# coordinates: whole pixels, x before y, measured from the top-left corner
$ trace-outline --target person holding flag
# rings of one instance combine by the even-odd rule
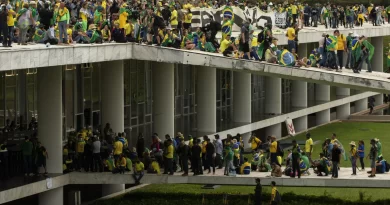
[[[337,72],[341,72],[341,68],[339,71],[336,61],[336,56],[335,52],[337,44],[337,37],[332,35],[326,35],[326,42],[327,56],[327,60],[326,64],[328,68],[328,70],[332,71],[333,69],[337,71]]]
[[[225,39],[227,35],[231,35],[232,31],[232,29],[234,22],[234,15],[232,7],[226,5],[222,12],[223,14],[222,32],[222,35],[221,42]]]
[[[363,36],[360,36],[359,39],[352,48],[355,61],[356,62],[353,70],[355,74],[360,72],[364,62],[367,63],[367,72],[371,73],[372,71],[370,62],[373,56],[375,48],[374,47],[374,46],[367,41],[367,37]]]

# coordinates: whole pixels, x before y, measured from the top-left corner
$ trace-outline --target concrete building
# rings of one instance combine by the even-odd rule
[[[6,126],[7,120],[14,121],[18,126],[27,127],[31,118],[35,117],[40,125],[38,137],[50,154],[47,164],[48,172],[54,174],[62,174],[62,146],[72,132],[90,126],[94,129],[103,129],[105,124],[109,122],[114,132],[125,132],[131,147],[135,146],[139,134],[143,133],[147,146],[151,141],[152,133],[174,136],[178,132],[188,135],[197,136],[218,134],[224,138],[228,134],[243,134],[245,142],[250,133],[255,133],[263,139],[270,134],[280,138],[288,134],[283,121],[288,117],[293,120],[297,132],[338,119],[345,119],[352,113],[367,109],[367,97],[375,96],[377,105],[383,102],[383,93],[390,91],[390,81],[383,72],[383,63],[382,36],[390,34],[387,27],[358,30],[367,36],[374,36],[371,40],[376,48],[373,63],[374,73],[357,75],[347,71],[337,73],[311,68],[289,68],[257,62],[229,59],[217,54],[183,51],[131,44],[79,45],[72,47],[52,47],[48,48],[36,46],[26,49],[0,50],[0,111],[0,126]],[[39,205],[51,204],[54,200],[59,205],[63,204],[64,193],[62,185],[53,185],[51,189],[41,191],[39,195]],[[315,46],[321,31],[299,33],[300,40],[299,55],[306,56]],[[104,195],[124,190],[125,185],[105,183],[101,188]]]

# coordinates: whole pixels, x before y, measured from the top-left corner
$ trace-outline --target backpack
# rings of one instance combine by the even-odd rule
[[[155,18],[155,25],[157,25],[161,30],[161,28],[165,28],[166,24],[165,26],[164,19],[161,17],[156,15]]]
[[[280,155],[283,159],[284,155],[284,151],[281,147],[279,141],[277,144],[277,151],[279,157]]]
[[[276,194],[274,199],[274,203],[275,201],[278,205],[279,204],[282,202],[280,193],[278,193],[280,192],[276,190]]]

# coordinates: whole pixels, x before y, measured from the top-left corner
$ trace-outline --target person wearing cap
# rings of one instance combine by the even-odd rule
[[[164,7],[161,12],[161,14],[164,20],[165,25],[168,26],[170,23],[171,16],[171,12],[169,8],[169,4],[167,2],[166,4],[165,2]]]
[[[350,158],[352,165],[352,169],[353,173],[350,175],[356,175],[356,163],[358,156],[356,147],[356,143],[353,141],[352,140],[350,144],[349,142],[351,148],[350,149]]]
[[[366,158],[369,158],[370,160],[371,170],[372,171],[368,173],[372,173],[367,177],[375,177],[376,171],[376,159],[378,155],[378,152],[375,139],[371,139],[370,142],[371,146],[369,154]]]
[[[348,34],[347,38],[346,39],[347,55],[347,60],[345,68],[348,69],[353,68],[354,61],[352,53],[352,51],[353,31],[350,31]]]

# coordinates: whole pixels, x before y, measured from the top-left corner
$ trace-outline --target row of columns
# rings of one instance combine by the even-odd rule
[[[41,68],[38,72],[38,113],[40,126],[39,138],[43,144],[50,145],[46,147],[51,156],[47,161],[47,172],[52,173],[62,173],[62,109],[62,66]],[[152,62],[153,94],[153,130],[162,135],[168,134],[174,136],[174,64]],[[124,131],[124,102],[123,61],[109,61],[101,64],[102,82],[111,82],[101,87],[101,114],[103,123],[109,122],[115,131]],[[217,94],[216,81],[216,68],[197,66],[197,127],[199,132],[212,133],[217,133],[216,98]],[[251,123],[251,73],[233,72],[233,118],[235,122],[244,123]],[[265,77],[265,109],[268,114],[278,115],[282,113],[282,87],[281,78]],[[307,82],[292,81],[292,105],[293,109],[307,108]],[[41,205],[52,204],[53,200],[59,205],[63,205],[63,188],[58,188],[39,194],[39,201]],[[317,102],[330,102],[330,85],[315,84],[315,98]],[[377,48],[373,61],[373,71],[383,71],[383,50]],[[293,120],[297,132],[308,129],[308,117],[304,116]],[[316,113],[316,124],[320,125],[330,121],[330,109]],[[337,118],[346,119],[350,114],[350,103],[337,107]],[[102,193],[106,195],[124,190],[124,185],[103,185]],[[274,135],[278,137],[282,135],[281,123],[265,128],[266,135]],[[355,112],[367,109],[367,98],[355,102]],[[336,88],[336,95],[344,97],[350,95],[350,90],[346,88]],[[380,48],[383,44],[383,37],[374,37],[371,42],[375,47]],[[307,56],[307,44],[299,44],[299,56]],[[376,102],[383,102],[383,95],[376,95]],[[245,134],[244,142],[250,136]]]

